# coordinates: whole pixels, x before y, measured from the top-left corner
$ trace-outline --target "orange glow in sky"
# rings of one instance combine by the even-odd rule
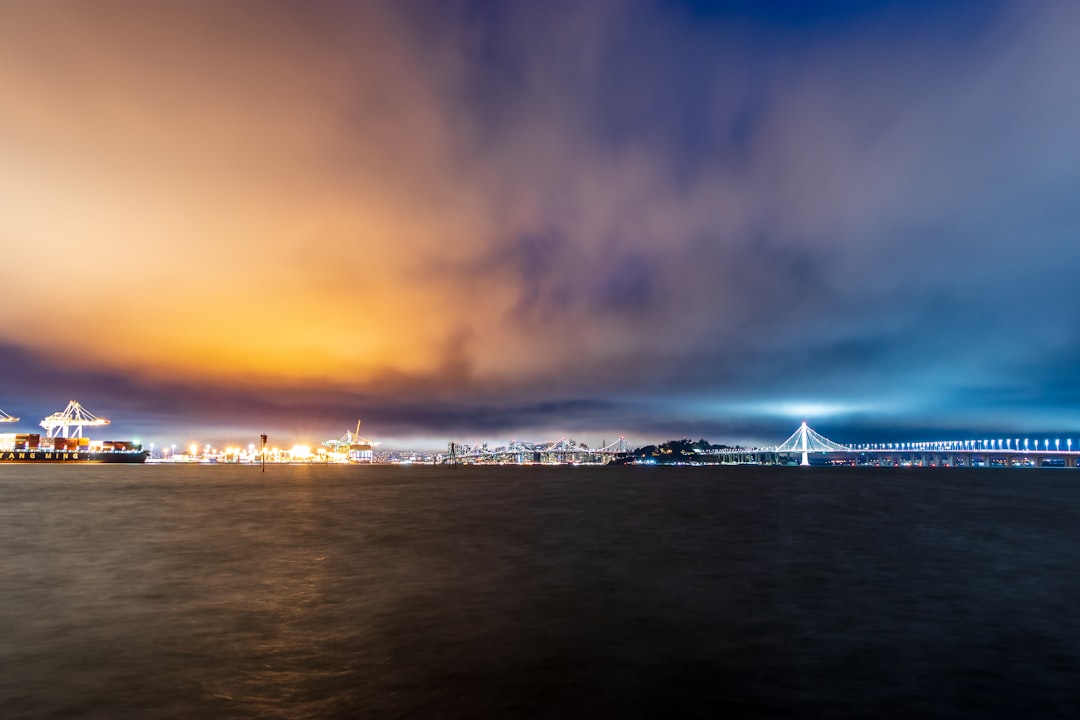
[[[1075,282],[1045,280],[1078,263],[1074,203],[1080,115],[1074,3],[995,3],[993,13],[924,2],[908,10],[873,4],[589,2],[537,3],[31,0],[0,4],[0,406],[27,418],[75,397],[112,415],[249,427],[276,412],[349,428],[356,418],[406,434],[592,429],[614,437],[641,428],[666,434],[722,432],[750,417],[785,438],[791,421],[777,407],[890,408],[924,427],[1001,427],[1000,417],[1023,416],[1015,427],[1058,425],[1075,407]]]

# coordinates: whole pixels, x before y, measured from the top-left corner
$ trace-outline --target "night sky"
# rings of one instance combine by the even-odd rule
[[[443,446],[447,440],[628,437],[641,443],[688,435],[726,442],[780,442],[803,420],[839,442],[1080,433],[1080,6],[1071,0],[996,2],[565,1],[203,2],[7,0],[0,9],[0,408],[23,418],[22,432],[73,398],[114,422],[109,434],[165,443],[252,441],[263,431],[284,442],[333,438],[356,426],[385,443]]]

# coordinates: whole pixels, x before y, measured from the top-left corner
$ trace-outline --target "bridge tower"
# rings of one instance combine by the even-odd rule
[[[801,465],[809,465],[808,457],[810,452],[851,452],[850,448],[827,439],[812,429],[803,421],[800,427],[783,443],[776,448],[776,453],[801,453],[802,460]]]

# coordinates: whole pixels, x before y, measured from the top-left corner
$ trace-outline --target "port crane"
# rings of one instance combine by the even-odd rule
[[[48,438],[66,437],[82,437],[83,426],[103,426],[111,424],[108,419],[98,417],[81,406],[79,402],[72,399],[64,410],[52,414],[40,421],[40,426],[46,430]],[[69,434],[69,428],[74,428]]]
[[[352,462],[372,462],[372,450],[376,443],[369,439],[363,438],[359,435],[361,420],[357,420],[356,432],[348,431],[339,438],[328,441],[324,444],[337,452],[345,451]]]
[[[336,449],[344,448],[348,449],[350,446],[360,444],[375,444],[370,440],[359,437],[359,431],[362,420],[358,420],[355,432],[347,431],[345,434],[338,438],[327,441],[323,444]]]
[[[13,417],[1,409],[0,410],[0,423],[18,422],[20,418],[16,417]]]

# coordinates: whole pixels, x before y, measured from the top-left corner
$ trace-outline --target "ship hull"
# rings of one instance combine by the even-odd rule
[[[138,464],[145,463],[149,453],[145,450],[137,451],[104,451],[100,452],[33,449],[0,450],[0,463],[105,463]]]

